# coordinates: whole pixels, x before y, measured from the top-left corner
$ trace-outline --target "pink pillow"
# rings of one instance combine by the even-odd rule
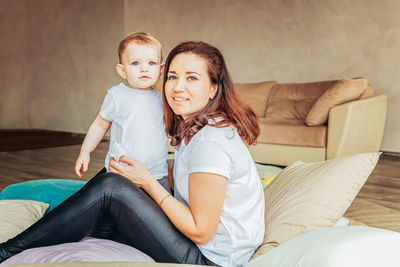
[[[140,251],[130,246],[113,241],[104,239],[90,238],[86,238],[78,242],[67,243],[51,246],[34,248],[26,250],[8,259],[0,264],[3,265],[36,263],[51,262],[111,262],[115,261],[122,262],[128,261],[133,262],[155,262],[152,258]]]

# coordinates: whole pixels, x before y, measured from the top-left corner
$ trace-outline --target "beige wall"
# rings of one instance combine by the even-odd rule
[[[6,33],[5,44],[5,50],[2,49],[1,56],[6,56],[7,67],[3,63],[0,69],[2,86],[1,93],[6,96],[1,98],[1,128],[32,128],[79,132],[85,132],[98,112],[100,106],[107,89],[120,81],[115,71],[118,42],[124,36],[123,1],[101,0],[69,1],[71,0],[8,1],[1,1],[2,11],[6,13],[7,24],[1,23],[0,34]]]
[[[396,108],[400,101],[400,74],[400,0],[358,0],[292,1],[230,0],[114,0],[36,0],[0,0],[1,67],[0,128],[39,128],[80,132],[85,132],[91,121],[97,113],[106,90],[120,81],[114,70],[116,60],[116,46],[124,34],[140,30],[153,33],[164,45],[164,57],[179,41],[195,39],[209,42],[217,46],[224,54],[234,80],[238,82],[254,82],[266,80],[276,80],[280,82],[303,82],[361,76],[368,78],[375,87],[377,94],[386,93],[389,97],[388,120],[382,150],[400,152],[400,109]]]
[[[23,1],[3,0],[0,3],[0,94],[0,128],[12,129],[21,128],[29,128],[27,116],[28,112],[27,105],[27,98],[29,78],[29,69],[26,58],[26,15],[26,8]]]
[[[98,112],[102,100],[107,89],[119,81],[115,69],[118,42],[123,36],[123,1],[99,0],[72,1],[68,0],[29,1],[31,11],[30,22],[30,29],[41,29],[32,31],[29,36],[35,45],[30,46],[29,54],[33,57],[35,62],[32,77],[32,88],[29,92],[30,103],[29,108],[30,114],[29,119],[31,127],[78,132],[85,132]],[[39,15],[44,11],[46,15]]]
[[[253,0],[176,0],[172,1],[149,0],[144,2],[135,0],[125,0],[125,33],[141,30],[153,33],[163,44],[165,54],[180,41],[194,39],[209,42],[217,46],[224,54],[233,79],[238,82],[254,82],[268,80],[275,80],[281,82],[306,82],[360,76],[367,77],[375,87],[377,94],[387,94],[389,98],[388,119],[382,149],[386,151],[400,151],[400,94],[400,0],[394,0],[333,0],[315,1],[307,0],[299,1],[293,0],[283,1],[273,0],[269,1]]]

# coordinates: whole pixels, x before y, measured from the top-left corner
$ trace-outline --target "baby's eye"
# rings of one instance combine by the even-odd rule
[[[194,81],[198,79],[194,76],[190,76],[189,75],[188,80]]]
[[[178,78],[174,75],[169,75],[168,78],[168,80],[175,80]]]
[[[148,63],[150,64],[148,65],[153,66],[157,64],[157,62],[152,61]]]
[[[133,62],[132,63],[133,66],[138,66],[139,64],[139,62],[135,61]]]

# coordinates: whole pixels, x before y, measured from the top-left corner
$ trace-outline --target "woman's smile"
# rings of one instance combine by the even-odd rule
[[[185,102],[189,100],[188,98],[180,97],[173,97],[174,101],[179,102]]]

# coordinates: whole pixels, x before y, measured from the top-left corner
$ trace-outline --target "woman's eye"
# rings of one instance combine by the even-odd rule
[[[171,76],[168,76],[168,80],[176,80],[177,78],[177,77],[173,75],[169,75]]]
[[[197,80],[197,78],[193,76],[189,76],[188,79],[189,80],[193,81]]]
[[[148,63],[150,64],[148,65],[153,66],[157,64],[157,63],[152,61]]]
[[[132,63],[133,66],[138,66],[139,64],[139,62],[135,61],[133,62]]]

